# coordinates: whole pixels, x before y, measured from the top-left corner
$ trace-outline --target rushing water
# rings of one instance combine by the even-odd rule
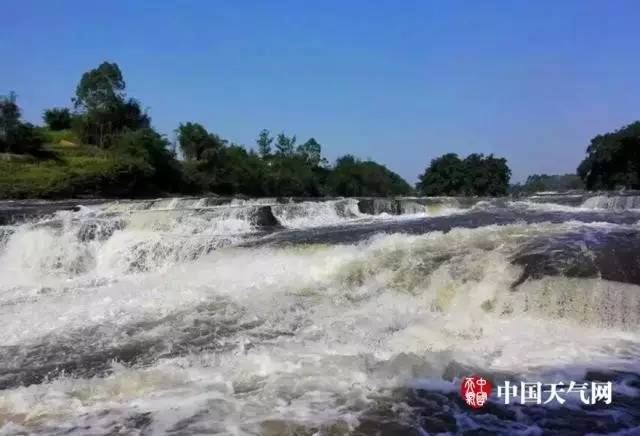
[[[307,200],[190,198],[111,202],[3,202],[0,211],[0,434],[142,434],[385,435],[446,433],[489,434],[640,434],[640,209],[639,196],[589,197],[578,194],[536,196],[518,201],[444,198]],[[589,406],[570,401],[562,405],[505,405],[494,397],[480,412],[467,408],[458,392],[461,378],[476,372],[495,381],[613,381],[613,404]]]

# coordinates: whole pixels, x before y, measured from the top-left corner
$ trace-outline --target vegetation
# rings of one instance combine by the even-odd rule
[[[0,101],[0,197],[24,197],[125,196],[131,197],[177,193],[192,193],[209,192],[228,195],[241,194],[256,196],[395,195],[409,194],[412,188],[398,175],[373,161],[361,161],[351,156],[340,158],[333,167],[322,156],[322,145],[313,137],[298,145],[296,135],[290,136],[281,131],[274,139],[266,128],[260,132],[256,141],[257,152],[230,142],[195,122],[181,123],[176,130],[177,144],[172,144],[151,127],[151,120],[137,100],[127,96],[124,77],[117,63],[104,62],[82,75],[72,99],[73,109],[58,107],[44,110],[43,117],[46,127],[37,127],[22,122],[14,93]]]
[[[31,124],[27,123],[21,121],[21,113],[16,101],[16,97],[15,93],[11,93],[8,97],[0,97],[0,152],[19,154],[30,154],[35,156],[39,156],[43,154],[42,146],[44,138],[40,131]]]
[[[334,169],[327,177],[327,183],[332,193],[342,196],[368,196],[383,195],[387,196],[400,195],[408,195],[412,190],[408,183],[397,174],[389,170],[384,166],[372,161],[361,161],[350,154],[337,159]]]
[[[52,131],[59,131],[71,128],[72,122],[72,116],[70,110],[67,108],[52,108],[44,111],[43,115],[43,119],[48,127]]]
[[[553,191],[560,192],[570,190],[577,190],[584,189],[584,184],[578,175],[574,174],[555,175],[537,174],[529,176],[524,184],[516,184],[511,187],[511,194],[529,194],[537,192]]]
[[[600,135],[592,139],[590,144],[586,151],[587,155],[577,169],[578,174],[584,182],[586,188],[592,190],[621,188],[640,189],[640,120],[618,130]]]
[[[67,197],[145,195],[136,189],[139,180],[145,180],[147,168],[139,166],[137,162],[129,161],[93,146],[68,146],[56,145],[52,147],[59,159],[38,159],[27,155],[0,160],[0,196],[4,198],[30,198],[37,197],[46,198]]]
[[[432,160],[429,166],[419,178],[416,188],[421,194],[430,196],[439,195],[462,195],[493,196],[505,195],[508,189],[511,172],[504,158],[497,158],[492,155],[485,156],[481,154],[472,154],[461,160],[457,154],[449,153]]]
[[[93,144],[103,148],[108,148],[117,142],[119,137],[129,130],[145,129],[150,127],[150,119],[142,109],[139,102],[132,98],[127,99],[125,92],[126,86],[121,72],[117,64],[104,62],[96,68],[84,73],[76,89],[76,95],[72,100],[77,111],[74,122],[80,138],[84,143]]]
[[[342,156],[332,165],[323,157],[321,144],[313,137],[299,144],[296,136],[281,132],[274,137],[269,130],[263,128],[258,134],[255,151],[233,143],[195,122],[182,122],[175,131],[177,143],[173,144],[151,127],[151,120],[138,100],[127,96],[124,77],[117,63],[104,62],[82,75],[72,98],[73,108],[55,107],[43,111],[44,127],[38,127],[22,120],[15,92],[0,98],[0,197],[144,196],[168,193],[214,193],[227,195],[240,194],[256,196],[390,196],[417,193],[424,195],[464,195],[497,196],[507,194],[511,172],[504,158],[472,154],[463,159],[452,153],[435,158],[420,176],[415,191],[397,174],[372,160],[361,160],[351,155]],[[573,189],[606,189],[625,188],[640,189],[640,121],[615,131],[596,136],[587,149],[587,155],[578,168],[577,175],[531,175],[524,184],[511,187],[512,194]]]

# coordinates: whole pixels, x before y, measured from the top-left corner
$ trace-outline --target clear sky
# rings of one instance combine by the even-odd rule
[[[27,120],[41,122],[40,114],[47,107],[68,105],[81,74],[105,60],[118,62],[125,76],[128,95],[139,99],[152,117],[154,127],[170,136],[179,122],[197,121],[229,140],[252,146],[261,128],[296,134],[301,141],[313,135],[323,146],[323,153],[331,160],[345,152],[380,161],[412,183],[432,158],[446,152],[484,152],[506,157],[517,182],[531,173],[574,172],[591,137],[640,118],[640,1],[607,0],[597,1],[316,1],[56,1],[1,0],[2,24],[0,28],[0,95],[15,89]]]

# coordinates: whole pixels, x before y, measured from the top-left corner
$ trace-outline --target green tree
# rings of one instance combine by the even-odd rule
[[[312,137],[303,144],[299,145],[297,149],[297,153],[311,166],[314,167],[318,166],[322,163],[321,146],[316,140]]]
[[[462,191],[465,183],[464,178],[465,169],[462,160],[454,153],[448,153],[432,160],[429,166],[422,175],[419,176],[419,181],[416,186],[419,191],[424,195],[432,196],[437,195],[459,195]]]
[[[300,156],[277,153],[273,158],[269,160],[267,170],[265,176],[265,194],[273,196],[315,196],[320,195],[320,188],[317,183],[313,170]]]
[[[21,154],[31,154],[38,157],[53,157],[50,153],[46,153],[42,146],[44,141],[43,136],[37,128],[29,123],[23,123],[21,120],[21,112],[17,102],[17,98],[15,93],[11,92],[7,97],[0,97],[0,151]]]
[[[257,139],[256,138],[256,143],[258,147],[258,152],[262,158],[268,157],[271,153],[271,146],[274,140],[274,138],[270,136],[269,130],[265,129],[261,130]]]
[[[502,158],[497,158],[492,155],[487,156],[473,153],[463,160],[464,176],[464,181],[462,193],[466,195],[495,196],[506,195],[508,189],[511,172],[506,163],[506,159]]]
[[[67,108],[52,108],[44,111],[43,116],[44,121],[51,130],[56,131],[67,129],[71,128],[72,118],[71,111]]]
[[[0,96],[0,147],[8,151],[14,143],[14,138],[17,129],[20,124],[21,113],[16,101],[17,99],[15,92],[10,92],[9,96]]]
[[[84,73],[76,89],[76,96],[73,100],[80,114],[71,122],[83,142],[97,145],[105,148],[115,144],[120,136],[126,131],[149,128],[150,124],[150,119],[137,100],[130,98],[126,100],[125,89],[125,84],[121,70],[116,63],[104,62],[96,68]]]
[[[90,110],[82,113],[73,120],[72,124],[83,142],[97,145],[101,147],[108,147],[117,142],[117,140],[125,131],[150,128],[150,118],[142,109],[139,102],[134,99],[129,99],[116,102],[106,110]]]
[[[226,145],[227,141],[214,134],[208,132],[201,124],[197,123],[188,122],[186,123],[181,123],[176,130],[177,138],[179,144],[185,158],[193,160],[207,160],[212,162],[218,159],[222,148]]]
[[[419,177],[419,181],[416,186],[419,192],[427,196],[442,195],[473,195],[492,196],[505,195],[508,189],[511,172],[504,158],[497,158],[492,155],[472,154],[462,161],[457,154],[449,153],[432,160],[429,167]]]
[[[587,155],[580,164],[577,170],[587,189],[591,190],[598,189],[612,189],[620,187],[635,189],[640,189],[640,120],[615,131],[596,136],[592,139],[587,151]]]
[[[345,196],[387,196],[406,195],[412,192],[409,184],[397,174],[389,170],[384,166],[372,161],[362,161],[351,155],[346,155],[337,159],[334,167],[327,177],[328,190],[332,195]]]
[[[288,137],[283,131],[277,135],[276,144],[277,154],[281,156],[290,156],[294,154],[295,147],[296,141],[296,136]]]
[[[233,144],[224,149],[223,156],[223,166],[218,175],[218,179],[213,187],[213,191],[224,194],[234,194],[239,193],[251,196],[261,196],[266,194],[264,178],[265,170],[265,163],[254,151],[247,151],[244,147]]]
[[[139,180],[137,189],[150,192],[161,191],[178,192],[181,188],[181,173],[180,166],[169,149],[169,141],[151,128],[145,128],[132,131],[128,131],[119,137],[114,149],[115,154],[137,168],[143,169],[142,173],[147,176]]]
[[[84,73],[76,89],[76,96],[73,100],[77,108],[83,108],[89,111],[96,110],[109,110],[114,105],[124,100],[124,92],[126,85],[121,71],[119,67],[116,63],[103,62],[96,68]]]

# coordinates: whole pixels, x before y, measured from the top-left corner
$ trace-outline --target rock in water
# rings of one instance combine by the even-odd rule
[[[640,232],[632,231],[593,231],[588,234],[573,233],[545,238],[540,238],[529,243],[514,256],[512,263],[523,266],[523,271],[521,275],[512,285],[512,289],[520,285],[529,278],[538,279],[545,275],[590,278],[598,277],[607,280],[640,285]]]
[[[274,215],[270,206],[259,206],[253,213],[252,217],[252,221],[256,226],[261,227],[279,227],[280,223]]]

